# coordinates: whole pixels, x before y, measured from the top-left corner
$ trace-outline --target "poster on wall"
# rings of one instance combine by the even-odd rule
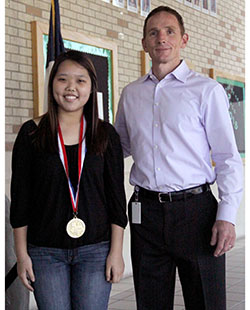
[[[100,117],[113,124],[117,108],[118,96],[118,75],[117,46],[114,42],[103,40],[99,38],[90,37],[84,34],[63,29],[61,29],[65,50],[77,50],[85,53],[92,61],[97,70],[98,90],[98,105],[100,112]],[[44,94],[44,89],[46,65],[47,53],[48,31],[48,25],[35,21],[31,21],[32,39],[32,55],[33,77],[34,101],[34,117],[37,117],[43,114]]]
[[[192,0],[184,0],[184,4],[188,6],[192,7]]]
[[[202,10],[203,12],[208,14],[209,12],[208,0],[202,0]]]
[[[140,0],[141,14],[141,16],[145,16],[146,17],[149,13],[151,9],[151,0]]]
[[[209,69],[209,75],[221,84],[225,90],[228,97],[229,105],[229,113],[233,128],[235,136],[237,147],[240,154],[242,158],[245,158],[245,78],[221,72],[214,69]]]
[[[210,0],[210,14],[213,16],[217,16],[217,11],[216,0]]]
[[[193,7],[198,10],[201,10],[201,0],[194,0],[193,3]]]
[[[138,11],[138,0],[127,0],[127,7],[128,11],[134,12],[137,13]]]
[[[113,5],[121,8],[124,8],[124,0],[113,0]]]

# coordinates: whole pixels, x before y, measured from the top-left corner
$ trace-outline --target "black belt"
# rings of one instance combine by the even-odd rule
[[[171,192],[165,193],[152,191],[139,187],[139,195],[141,195],[148,198],[153,200],[157,200],[161,203],[169,202],[173,201],[182,200],[185,198],[191,197],[191,196],[203,193],[207,191],[210,191],[210,187],[207,183],[202,185],[184,190]]]

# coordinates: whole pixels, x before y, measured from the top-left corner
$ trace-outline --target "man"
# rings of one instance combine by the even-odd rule
[[[152,60],[152,71],[130,84],[123,90],[119,104],[115,127],[120,135],[125,157],[132,155],[134,162],[131,170],[130,183],[136,187],[129,204],[129,212],[131,232],[131,252],[137,304],[137,310],[164,310],[173,309],[176,269],[178,268],[186,309],[193,310],[226,310],[225,291],[225,253],[233,247],[235,242],[235,230],[234,226],[236,214],[242,195],[242,163],[236,145],[228,110],[228,99],[222,86],[215,81],[191,71],[180,57],[180,51],[187,45],[188,36],[185,32],[182,17],[174,10],[164,5],[153,10],[145,20],[142,44],[145,51],[149,53]],[[220,201],[219,205],[211,192],[209,185],[217,181]],[[211,155],[216,165],[214,170],[211,163]]]

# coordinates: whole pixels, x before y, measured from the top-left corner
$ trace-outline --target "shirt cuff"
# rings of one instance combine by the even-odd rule
[[[218,205],[217,215],[216,216],[216,220],[220,220],[229,222],[235,225],[236,221],[237,211],[237,209],[232,207],[226,203],[220,202]]]

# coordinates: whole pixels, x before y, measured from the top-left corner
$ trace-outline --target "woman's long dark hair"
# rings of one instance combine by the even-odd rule
[[[84,106],[84,115],[87,123],[86,136],[86,145],[88,150],[98,154],[102,153],[105,151],[107,144],[107,136],[106,131],[102,129],[102,121],[98,117],[97,94],[97,80],[96,71],[92,62],[84,53],[73,50],[59,54],[52,68],[50,75],[48,87],[48,112],[41,117],[36,133],[35,144],[38,148],[52,152],[58,151],[57,133],[58,129],[58,105],[53,96],[53,82],[56,74],[61,63],[67,60],[70,60],[76,62],[87,70],[91,80],[91,93],[87,102]]]

